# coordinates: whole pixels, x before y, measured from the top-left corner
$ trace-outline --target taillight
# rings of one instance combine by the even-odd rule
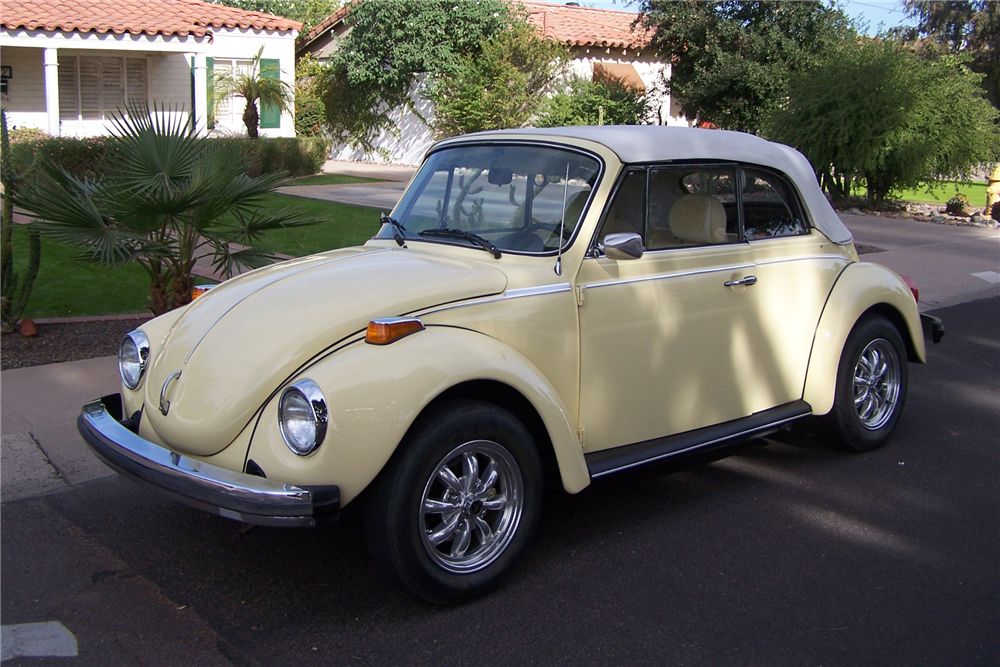
[[[919,302],[919,290],[914,281],[910,277],[903,275],[901,278],[905,283],[908,287],[913,295],[915,302]]]

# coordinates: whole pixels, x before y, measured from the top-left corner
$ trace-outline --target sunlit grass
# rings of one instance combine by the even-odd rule
[[[986,206],[986,189],[987,185],[985,181],[963,183],[958,181],[940,181],[932,192],[928,193],[926,187],[903,191],[892,198],[911,202],[944,204],[958,193],[966,196],[973,207],[982,208]]]
[[[302,256],[337,248],[363,244],[378,231],[380,214],[375,210],[335,203],[276,194],[266,196],[265,207],[273,210],[291,208],[312,219],[321,220],[319,224],[313,226],[267,232],[254,246],[280,253],[295,256]]]
[[[108,268],[82,258],[79,252],[71,246],[43,237],[40,268],[24,316],[34,318],[67,317],[139,313],[146,312],[149,283],[148,275],[140,266],[135,264],[117,268]],[[15,255],[14,267],[18,275],[22,277],[28,257],[26,229],[20,225],[14,225],[12,242]]]

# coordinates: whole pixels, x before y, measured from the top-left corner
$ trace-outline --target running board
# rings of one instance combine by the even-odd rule
[[[691,453],[701,453],[767,435],[792,422],[812,414],[811,407],[804,401],[800,400],[732,421],[679,434],[585,454],[585,458],[591,478],[595,479],[648,464]]]

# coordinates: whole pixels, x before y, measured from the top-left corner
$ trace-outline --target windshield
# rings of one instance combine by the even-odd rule
[[[488,249],[483,240],[503,252],[526,253],[545,253],[558,251],[560,231],[565,210],[563,240],[571,239],[599,173],[600,165],[594,157],[568,150],[536,145],[462,146],[438,151],[430,156],[395,209],[393,218],[400,224],[385,223],[376,238],[392,238],[400,234],[402,239],[467,245]]]

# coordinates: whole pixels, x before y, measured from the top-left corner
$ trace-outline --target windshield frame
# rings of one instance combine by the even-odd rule
[[[491,139],[474,141],[448,141],[431,148],[425,156],[420,169],[408,186],[406,192],[393,209],[390,216],[398,220],[400,215],[407,216],[418,199],[409,200],[407,196],[413,188],[423,188],[427,180],[433,176],[434,172],[425,169],[427,163],[433,155],[448,150],[475,147],[517,146],[539,148],[549,148],[581,155],[595,161],[597,168],[590,191],[570,237],[560,247],[538,252],[500,248],[503,255],[514,255],[532,257],[555,257],[571,248],[581,234],[583,223],[594,201],[595,195],[603,180],[607,169],[605,161],[598,153],[581,147],[556,141],[521,139]],[[407,243],[414,241],[481,250],[479,246],[459,239],[454,240],[432,236],[424,237],[408,233],[403,237]],[[386,232],[387,225],[383,225],[373,238],[381,240],[392,240],[391,232]]]

